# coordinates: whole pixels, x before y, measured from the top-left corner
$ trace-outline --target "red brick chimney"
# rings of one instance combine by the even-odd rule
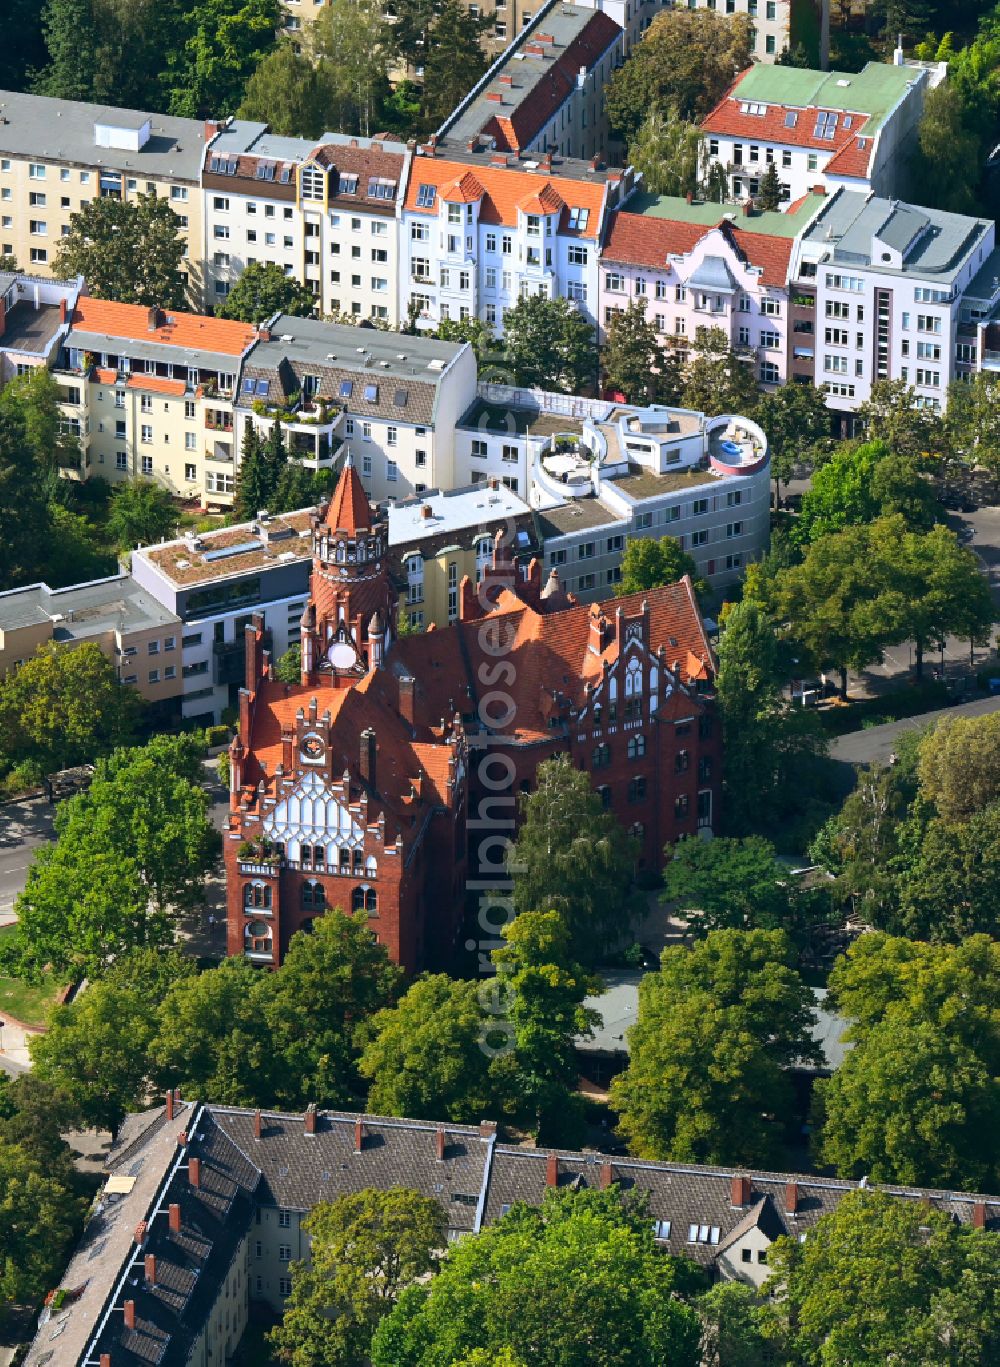
[[[545,1183],[547,1187],[554,1187],[558,1186],[559,1172],[559,1160],[557,1154],[548,1154],[546,1161],[546,1168]]]
[[[197,1157],[191,1157],[189,1161],[189,1166],[188,1173],[190,1186],[196,1189],[200,1188],[200,1159]]]
[[[752,212],[753,206],[752,200],[748,198],[741,203],[741,211],[744,216],[750,216]]]
[[[60,299],[59,308],[60,322],[65,322],[67,315],[67,302],[65,298]]]
[[[170,1232],[178,1235],[181,1231],[181,1213],[179,1204],[175,1203],[171,1203],[168,1208],[168,1223]]]
[[[166,1117],[167,1121],[173,1121],[175,1112],[174,1094],[172,1089],[167,1091],[165,1096],[166,1112]]]
[[[257,337],[260,342],[269,342],[271,339],[271,333],[269,329],[265,327],[260,327],[257,331]]]
[[[127,1299],[124,1304],[124,1323],[126,1328],[130,1330],[135,1330],[135,1302],[131,1299]]]
[[[360,1153],[364,1150],[365,1128],[361,1119],[355,1120],[354,1132],[355,1152]]]
[[[99,1367],[111,1367],[111,1355],[108,1353],[102,1353],[99,1362]]]
[[[254,1136],[256,1140],[260,1140],[262,1135],[262,1120],[261,1111],[259,1108],[255,1110],[254,1121]]]
[[[749,1204],[751,1195],[751,1181],[748,1175],[734,1175],[731,1180],[731,1202],[734,1207],[742,1207]]]
[[[376,760],[377,748],[375,732],[370,726],[361,733],[360,742],[359,768],[362,779],[374,789],[376,785]]]
[[[482,1119],[479,1124],[479,1130],[480,1138],[486,1139],[497,1134],[497,1124],[495,1121]]]
[[[156,1285],[157,1277],[157,1260],[155,1254],[146,1254],[144,1261],[144,1269],[146,1281],[152,1286]]]
[[[795,1182],[787,1182],[785,1190],[785,1207],[787,1215],[796,1215],[798,1208],[798,1184]]]
[[[599,1185],[602,1190],[608,1188],[613,1184],[614,1178],[613,1165],[609,1162],[604,1162],[600,1164],[599,1177]]]
[[[693,203],[693,194],[691,191],[687,191],[685,197],[686,201],[689,205]]]
[[[304,1134],[314,1136],[316,1133],[316,1109],[315,1104],[310,1104],[307,1108],[304,1115]]]
[[[145,1241],[148,1227],[147,1222],[144,1220],[138,1223],[134,1231],[134,1240],[137,1246],[141,1247]]]
[[[972,1227],[978,1229],[985,1229],[986,1221],[986,1206],[985,1202],[976,1202],[973,1204],[972,1217]]]
[[[398,708],[400,716],[412,727],[415,723],[415,679],[409,676],[399,678],[399,701]]]
[[[446,1133],[444,1129],[439,1127],[436,1132],[435,1139],[437,1161],[444,1161],[446,1150]]]

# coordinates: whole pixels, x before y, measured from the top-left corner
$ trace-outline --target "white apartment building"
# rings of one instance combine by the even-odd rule
[[[434,330],[444,318],[478,317],[501,334],[504,312],[526,294],[572,298],[589,319],[596,322],[599,248],[607,213],[634,188],[632,171],[603,171],[594,164],[571,162],[546,156],[522,161],[502,153],[472,153],[462,160],[439,157],[433,144],[419,151],[412,162],[401,228],[400,259],[401,314],[405,315],[410,299],[419,304],[418,326]]]
[[[758,195],[761,181],[770,163],[776,165],[785,203],[794,203],[815,187],[865,189],[884,195],[905,195],[925,92],[944,78],[945,68],[902,64],[868,63],[860,73],[825,72],[757,64],[741,75],[701,125],[710,161],[726,169],[732,199]]]
[[[370,139],[327,133],[318,141],[274,137],[263,124],[234,120],[215,138],[207,152],[202,178],[205,227],[206,286],[209,304],[223,300],[247,264],[271,262],[313,290],[319,313],[377,319],[391,326],[398,326],[398,224],[410,152],[403,144],[386,139]]]
[[[455,435],[456,474],[460,482],[474,484],[499,477],[508,488],[525,495],[537,512],[546,570],[556,569],[562,587],[584,601],[604,597],[619,580],[622,555],[628,538],[674,536],[694,559],[700,573],[714,588],[738,581],[747,563],[761,556],[769,541],[769,453],[766,435],[752,420],[731,414],[713,419],[694,411],[659,407],[645,408],[484,383]]]
[[[0,253],[16,257],[19,268],[37,275],[50,275],[61,238],[68,234],[71,216],[101,195],[131,202],[150,192],[168,200],[177,217],[178,231],[186,246],[181,268],[186,275],[191,303],[200,302],[202,245],[200,173],[204,148],[217,129],[212,123],[0,90]]]
[[[872,383],[882,379],[901,380],[915,388],[918,404],[941,411],[946,406],[949,383],[975,372],[977,317],[1000,301],[1000,261],[995,250],[995,226],[991,221],[952,214],[840,189],[830,200],[798,241],[791,275],[815,287],[815,382],[826,384],[830,408],[851,413],[870,395]]]
[[[271,320],[245,360],[236,407],[238,448],[248,422],[263,436],[280,420],[290,452],[310,469],[330,468],[342,445],[350,450],[371,501],[402,499],[430,487],[455,488],[454,429],[476,394],[476,362],[471,346],[283,315]]]

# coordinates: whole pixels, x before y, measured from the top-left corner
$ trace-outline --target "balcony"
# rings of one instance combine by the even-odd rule
[[[233,456],[231,444],[220,442],[215,442],[205,447],[205,458],[218,463],[224,463],[232,465],[233,461]]]

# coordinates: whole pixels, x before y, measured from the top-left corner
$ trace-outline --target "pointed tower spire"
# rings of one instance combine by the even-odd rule
[[[323,520],[332,532],[339,530],[354,534],[362,530],[370,530],[374,524],[374,517],[366,494],[350,453],[346,456],[339,481],[332,495]]]

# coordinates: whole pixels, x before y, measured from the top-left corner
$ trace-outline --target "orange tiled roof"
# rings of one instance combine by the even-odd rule
[[[862,135],[851,139],[842,146],[826,167],[826,173],[848,178],[867,179],[875,144],[874,139]]]
[[[793,240],[743,229],[724,219],[720,205],[720,219],[716,225],[709,226],[644,216],[622,210],[614,213],[602,257],[604,261],[655,268],[664,267],[670,255],[684,256],[691,252],[706,235],[716,230],[720,231],[731,247],[751,265],[762,269],[762,284],[781,287],[786,281]]]
[[[604,196],[604,184],[559,176],[558,179],[514,168],[493,167],[485,164],[475,168],[475,178],[482,184],[482,205],[479,219],[485,223],[516,227],[518,208],[528,196],[550,187],[565,205],[560,230],[566,232],[569,208],[584,208],[590,211],[585,236],[594,237],[598,232]],[[462,178],[470,169],[464,164],[435,157],[419,156],[413,160],[405,207],[409,210],[437,217],[437,202],[429,208],[417,207],[417,197],[421,185],[434,185],[439,193]]]
[[[339,480],[322,519],[332,529],[344,530],[353,534],[364,528],[371,529],[375,520],[371,507],[352,459],[348,453]]]
[[[510,690],[516,704],[516,722],[510,734],[521,741],[548,736],[552,689],[559,690],[577,706],[584,704],[584,683],[596,681],[602,673],[603,659],[588,649],[590,608],[578,606],[547,613],[537,611],[508,589],[499,594],[495,616],[505,619],[501,627],[510,646],[504,657],[512,666],[513,682]],[[417,706],[425,722],[473,711],[480,663],[487,669],[491,661],[483,651],[481,621],[471,621],[404,639],[395,644],[389,662],[399,661],[417,681]],[[693,683],[712,669],[712,656],[689,580],[601,604],[612,621],[619,605],[627,616],[637,614],[645,598],[650,606],[650,638],[653,648],[665,644],[668,668],[676,668],[683,683]]]
[[[519,206],[522,212],[548,214],[556,212],[562,207],[563,201],[551,184],[547,184],[540,191],[531,193]]]
[[[81,295],[72,316],[72,327],[86,332],[135,341],[142,340],[175,347],[239,356],[251,345],[257,334],[252,326],[239,322],[179,311],[160,311],[161,325],[154,328],[149,327],[150,310],[142,306],[99,300],[91,296]]]
[[[441,198],[450,202],[457,202],[466,203],[479,201],[483,194],[483,186],[472,172],[467,172],[452,184],[441,190]]]
[[[99,383],[107,385],[113,385],[117,382],[118,375],[116,370],[109,368],[101,368],[97,367],[94,372]]]
[[[131,374],[127,382],[127,387],[177,396],[184,395],[187,387],[184,381],[143,374]]]
[[[817,114],[823,112],[819,106],[788,106],[781,104],[768,104],[764,115],[742,113],[738,87],[745,71],[737,79],[719,102],[701,123],[702,132],[747,139],[759,143],[781,144],[834,152],[839,151],[864,130],[869,118],[861,113],[850,113],[850,128],[843,128],[844,111],[834,109],[829,112],[838,114],[836,133],[832,140],[816,137],[815,132]],[[785,125],[788,112],[798,115],[793,127]]]

